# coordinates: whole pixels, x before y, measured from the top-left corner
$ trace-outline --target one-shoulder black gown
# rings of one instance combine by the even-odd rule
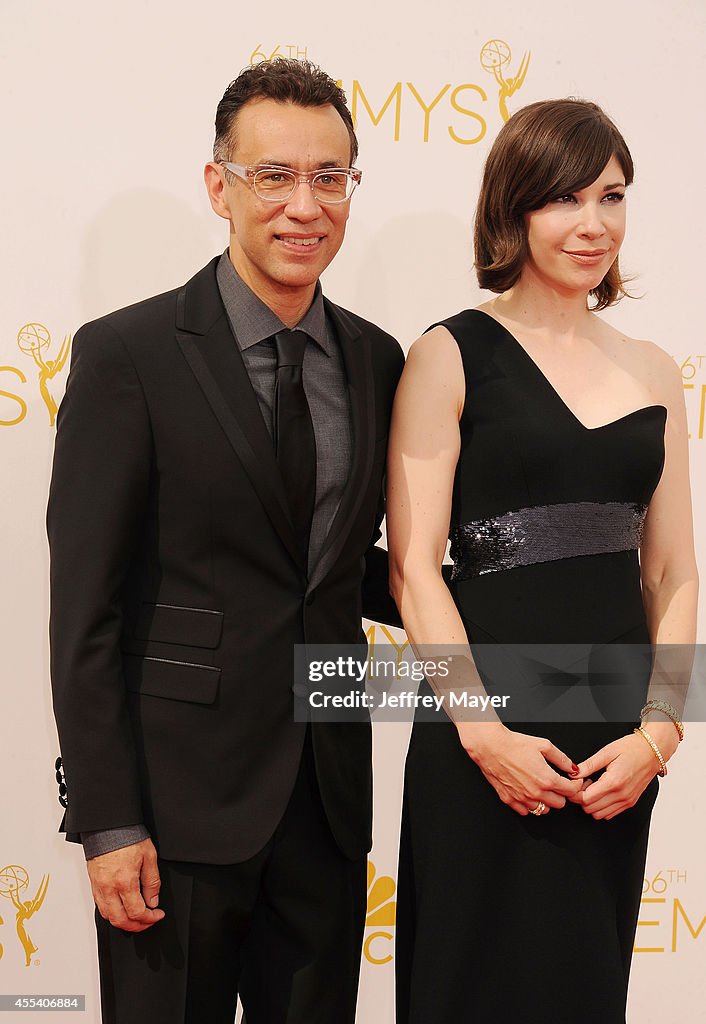
[[[398,888],[397,961],[397,1024],[622,1024],[645,863],[649,822],[657,791],[656,778],[633,808],[608,821],[596,821],[574,803],[539,817],[521,816],[506,806],[462,748],[454,726],[442,714],[440,723],[415,722],[407,756]],[[450,534],[454,573],[451,589],[471,644],[589,644],[598,652],[613,644],[649,644],[641,591],[638,553],[642,520],[663,468],[666,408],[652,405],[590,430],[579,421],[513,335],[483,311],[469,310],[442,322],[459,344],[466,380],[466,401],[461,423],[461,449],[455,476]],[[630,722],[521,724],[508,721],[508,727],[548,737],[577,763],[611,740],[632,730]]]

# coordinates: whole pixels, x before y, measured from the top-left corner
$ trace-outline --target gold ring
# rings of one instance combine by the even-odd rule
[[[538,816],[542,815],[546,810],[546,806],[544,802],[540,800],[538,803],[536,808],[529,810],[529,813],[533,815]]]

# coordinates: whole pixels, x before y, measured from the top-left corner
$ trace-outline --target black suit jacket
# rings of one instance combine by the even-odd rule
[[[309,578],[298,551],[270,438],[219,295],[215,259],[183,287],[103,317],[77,332],[66,395],[60,409],[48,517],[51,558],[51,659],[54,702],[69,798],[64,826],[70,834],[145,821],[164,858],[216,863],[241,862],[261,849],[280,820],[294,783],[306,726],[293,720],[292,668],[294,643],[361,643],[361,616],[396,622],[396,612],[387,592],[385,554],[372,546],[379,535],[382,487],[391,404],[404,359],[398,343],[374,325],[326,301],[344,358],[352,412],[354,453],[346,489],[320,557]],[[371,842],[371,738],[367,723],[313,724],[312,737],[322,799],[335,840],[347,857],[363,856]]]

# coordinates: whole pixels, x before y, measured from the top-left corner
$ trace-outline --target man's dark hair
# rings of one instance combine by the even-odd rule
[[[240,109],[249,101],[258,98],[269,98],[283,103],[288,102],[304,107],[333,106],[344,122],[349,133],[351,153],[350,162],[354,163],[358,153],[358,145],[351,114],[348,108],[344,91],[331,77],[310,61],[303,61],[287,58],[276,58],[244,69],[228,87],[218,105],[216,114],[213,156],[215,161],[228,160],[235,145],[235,120]]]

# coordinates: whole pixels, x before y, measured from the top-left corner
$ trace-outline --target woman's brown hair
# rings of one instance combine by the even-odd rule
[[[517,111],[503,127],[496,138],[485,163],[482,184],[476,210],[474,234],[475,264],[479,285],[497,293],[505,292],[516,283],[529,256],[525,215],[546,205],[551,199],[583,189],[597,179],[611,158],[615,156],[625,176],[626,185],[632,184],[634,174],[633,161],[623,136],[601,108],[594,103],[575,99],[560,99],[533,103]],[[603,309],[627,294],[617,256],[603,280],[591,293],[596,299],[595,309]]]

